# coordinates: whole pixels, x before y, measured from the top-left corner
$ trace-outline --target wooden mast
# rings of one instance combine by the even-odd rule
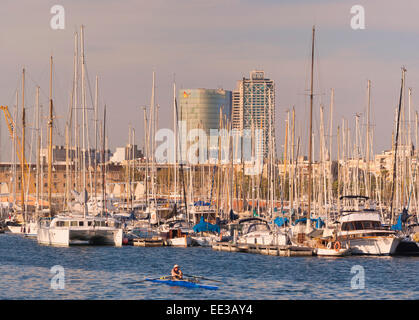
[[[51,218],[52,212],[52,157],[52,143],[53,143],[52,139],[53,117],[53,111],[52,88],[52,72],[53,62],[53,58],[51,55],[50,60],[50,78],[49,101],[49,119],[48,124],[49,136],[49,140],[48,163],[48,192],[49,214]]]
[[[83,162],[82,166],[83,184],[82,197],[84,217],[86,217],[88,213],[87,202],[86,175],[86,148],[85,144],[86,136],[85,138],[86,128],[86,107],[85,84],[85,66],[84,43],[84,27],[82,24],[80,33],[81,51],[81,88],[82,110],[82,138]]]
[[[25,211],[24,218],[25,223],[26,221],[26,216],[24,191],[25,189],[25,174],[24,170],[25,166],[25,126],[26,126],[25,121],[25,107],[24,103],[25,81],[25,68],[23,68],[22,75],[22,133],[21,154],[21,208],[24,213]]]
[[[312,44],[311,67],[311,77],[310,100],[310,112],[309,135],[309,155],[308,178],[308,203],[307,220],[307,224],[310,224],[311,207],[312,179],[312,126],[313,104],[313,82],[314,60],[314,50],[315,30],[315,26],[313,26],[312,33]]]

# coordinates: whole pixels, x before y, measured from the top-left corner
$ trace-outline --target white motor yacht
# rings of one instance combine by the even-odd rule
[[[122,246],[123,232],[120,223],[116,220],[111,218],[76,215],[72,215],[68,216],[56,216],[50,221],[44,219],[40,221],[37,237],[38,243],[49,245],[66,246],[80,244],[103,245],[109,245]]]
[[[266,220],[259,218],[247,218],[239,221],[239,226],[241,225],[243,226],[238,228],[241,229],[240,235],[238,236],[237,241],[238,244],[251,244],[274,245],[286,245],[289,243],[287,234],[277,230],[273,231]]]
[[[401,237],[397,236],[395,232],[384,228],[382,224],[381,214],[374,207],[358,204],[354,207],[350,208],[344,208],[338,221],[340,226],[336,236],[342,247],[349,246],[352,254],[385,255],[391,255],[395,253],[397,247],[402,239]],[[367,197],[349,196],[350,200],[360,200],[365,202],[368,198]]]

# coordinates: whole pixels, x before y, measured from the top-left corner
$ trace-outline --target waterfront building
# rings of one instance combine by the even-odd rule
[[[178,116],[179,124],[184,127],[179,134],[179,136],[189,140],[183,149],[182,154],[188,148],[184,148],[190,145],[191,141],[187,137],[193,129],[202,129],[208,138],[214,133],[210,130],[220,130],[220,116],[221,118],[222,128],[229,128],[228,125],[231,119],[232,97],[232,92],[221,89],[208,89],[200,88],[198,89],[181,89],[178,93]],[[216,158],[217,147],[216,143],[211,143],[209,150],[209,155],[204,159]],[[212,141],[218,141],[213,139]]]
[[[66,157],[67,151],[65,147],[66,146],[54,145],[52,147],[52,164],[66,164]],[[102,162],[102,150],[95,150],[94,148],[90,148],[89,151],[86,151],[86,163],[89,164],[89,155],[90,157],[90,163],[95,163],[95,157],[98,164]],[[75,161],[77,157],[81,157],[80,158],[79,162],[82,162],[83,152],[81,148],[75,149],[74,147],[70,147],[68,151],[68,156],[71,165]],[[40,159],[42,164],[48,164],[48,152],[49,152],[47,147],[40,149]],[[112,154],[109,149],[105,151],[105,161],[109,161]]]
[[[258,144],[260,147],[256,152],[260,154],[265,158],[268,156],[270,142],[268,137],[275,137],[275,82],[265,77],[265,71],[255,70],[250,72],[249,78],[244,78],[237,82],[237,87],[233,94],[232,117],[233,128],[241,131],[245,129],[251,130],[252,128],[257,129],[262,131],[262,135]]]
[[[144,158],[142,150],[139,150],[137,145],[128,144],[124,147],[117,147],[115,151],[110,159],[110,162],[115,163],[121,163],[127,160],[139,159],[140,158]]]

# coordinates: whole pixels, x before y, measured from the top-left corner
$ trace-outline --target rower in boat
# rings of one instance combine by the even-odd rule
[[[182,280],[183,278],[183,273],[177,264],[175,264],[171,272],[172,280]]]

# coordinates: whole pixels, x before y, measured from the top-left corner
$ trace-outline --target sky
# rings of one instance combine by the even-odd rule
[[[312,25],[316,25],[314,88],[314,113],[315,151],[318,144],[320,121],[320,105],[324,106],[325,131],[329,133],[329,112],[331,87],[335,92],[333,119],[333,155],[337,151],[336,135],[343,118],[347,119],[355,142],[355,116],[361,114],[360,134],[365,134],[366,93],[367,81],[371,79],[371,127],[373,131],[373,148],[375,153],[390,149],[396,109],[400,92],[401,67],[406,66],[406,88],[412,88],[411,119],[414,126],[414,113],[418,108],[416,90],[419,86],[419,3],[409,0],[394,1],[384,0],[316,0],[182,0],[126,1],[108,0],[18,0],[2,0],[0,26],[0,95],[0,105],[7,105],[13,111],[16,90],[21,90],[22,67],[26,69],[25,104],[28,115],[27,146],[31,147],[35,96],[35,86],[40,85],[44,117],[47,111],[49,88],[49,56],[54,55],[53,94],[55,116],[54,143],[63,144],[72,84],[74,32],[85,25],[85,48],[88,84],[88,105],[91,109],[95,77],[99,76],[99,96],[100,118],[106,103],[109,145],[112,150],[128,142],[128,126],[134,127],[136,143],[143,145],[143,119],[142,106],[150,105],[153,70],[156,74],[156,101],[159,105],[159,128],[172,128],[172,88],[174,79],[178,88],[201,88],[234,90],[237,82],[254,69],[264,70],[267,77],[274,80],[276,85],[276,131],[278,156],[282,156],[286,113],[294,107],[296,111],[296,134],[301,136],[302,152],[307,153],[311,46]],[[3,116],[0,120],[0,161],[11,161],[11,143]],[[360,4],[365,8],[365,29],[351,29],[351,7]],[[65,8],[65,25],[63,30],[53,30],[49,24],[54,15],[49,10],[57,4]],[[88,118],[93,119],[93,113],[90,109]],[[89,122],[89,129],[93,129],[93,122]],[[95,140],[90,136],[90,145]]]

